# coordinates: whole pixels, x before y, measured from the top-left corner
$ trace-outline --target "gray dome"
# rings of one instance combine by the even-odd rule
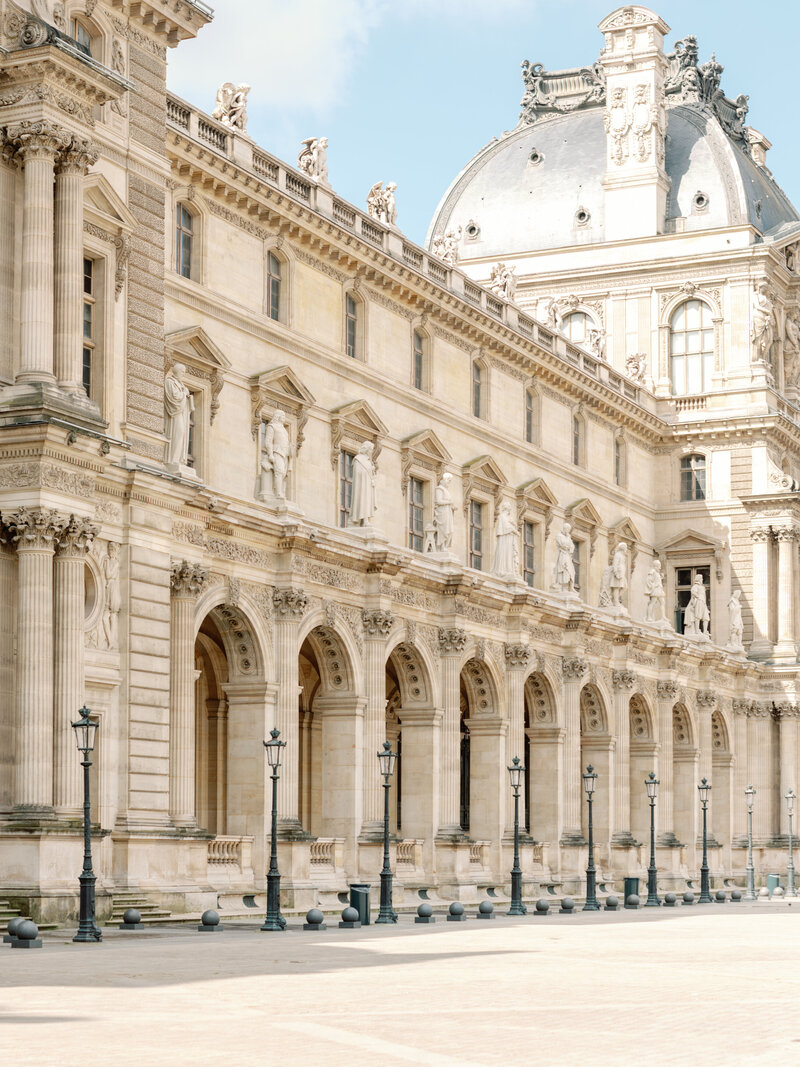
[[[606,140],[602,109],[595,108],[541,118],[532,125],[522,126],[483,148],[453,182],[434,215],[427,239],[452,228],[474,223],[478,231],[475,239],[461,238],[461,259],[507,255],[604,241],[604,194],[602,179],[606,170]],[[774,180],[725,134],[714,115],[683,104],[668,109],[665,167],[671,182],[667,206],[667,232],[675,230],[675,218],[685,218],[682,228],[689,232],[750,223],[764,235],[799,220],[800,216]]]

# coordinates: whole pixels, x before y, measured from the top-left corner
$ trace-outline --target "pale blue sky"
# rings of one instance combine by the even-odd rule
[[[169,88],[210,113],[221,81],[249,82],[249,133],[264,148],[294,165],[302,138],[327,135],[331,184],[339,194],[363,208],[368,189],[378,179],[398,182],[398,225],[409,237],[422,244],[434,209],[451,180],[483,144],[516,124],[522,92],[520,61],[542,62],[548,70],[588,64],[596,59],[603,42],[596,24],[615,7],[605,0],[396,0],[211,0],[217,16],[194,40],[170,52]],[[800,4],[745,0],[667,0],[653,7],[671,28],[667,43],[692,32],[698,37],[701,62],[713,52],[725,68],[721,86],[728,96],[750,95],[749,121],[774,143],[767,160],[776,178],[796,205],[800,205],[800,138],[798,134],[797,52],[800,41]]]

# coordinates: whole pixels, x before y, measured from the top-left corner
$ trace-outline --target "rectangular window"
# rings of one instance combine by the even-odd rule
[[[278,321],[280,316],[281,267],[280,261],[273,253],[269,253],[268,260],[267,292],[268,314],[271,319]]]
[[[422,390],[423,388],[424,354],[423,345],[423,337],[415,330],[413,336],[413,383],[415,388]]]
[[[185,278],[191,278],[192,264],[193,222],[193,216],[183,204],[177,204],[176,209],[176,270],[179,275]]]
[[[707,604],[709,609],[709,619],[708,626],[710,631],[711,598],[710,593],[710,566],[701,566],[697,567],[680,567],[675,569],[676,585],[675,608],[675,631],[680,634],[684,633],[684,617],[686,608],[691,598],[691,589],[698,574],[702,576],[706,593]]]
[[[92,392],[92,374],[95,346],[95,316],[96,312],[95,293],[94,262],[91,258],[83,258],[83,338],[82,361],[82,383],[87,395],[91,398]]]
[[[483,551],[482,546],[483,524],[483,504],[475,501],[470,501],[469,510],[469,566],[482,571]]]
[[[581,429],[582,431],[581,421],[577,416],[573,416],[572,425],[572,462],[576,465],[580,465],[581,459]]]
[[[90,34],[86,28],[76,19],[71,19],[71,36],[77,43],[85,48],[91,55],[91,47],[92,39]]]
[[[342,528],[347,527],[352,505],[353,483],[353,466],[354,454],[341,450],[339,465],[339,524]]]
[[[346,299],[346,355],[352,358],[356,358],[357,352],[357,307],[355,299],[351,296],[347,294]]]
[[[624,479],[624,467],[623,446],[621,441],[617,438],[614,442],[614,458],[615,484],[622,487]]]
[[[525,398],[525,440],[529,443],[533,443],[534,437],[534,398],[530,391],[526,391]]]
[[[472,370],[472,412],[475,417],[482,418],[482,367],[475,361]]]
[[[576,592],[580,591],[581,585],[581,572],[582,568],[581,561],[581,549],[582,543],[579,541],[574,541],[573,556],[573,562],[575,574],[574,584],[574,588]]]
[[[529,586],[533,587],[535,574],[535,526],[533,522],[525,521],[523,525],[523,579]]]
[[[423,548],[424,534],[424,482],[419,479],[411,477],[409,481],[409,518],[408,541],[409,546],[412,550],[421,552]]]
[[[196,418],[197,398],[196,394],[192,393],[192,406],[189,413],[189,430],[188,437],[187,458],[186,463],[189,468],[196,468],[196,463],[195,451],[196,445]]]

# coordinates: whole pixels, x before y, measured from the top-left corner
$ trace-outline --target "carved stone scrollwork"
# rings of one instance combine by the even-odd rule
[[[184,561],[172,561],[171,566],[171,589],[173,597],[194,598],[199,595],[209,575],[208,570],[201,565]]]
[[[678,685],[675,681],[668,680],[657,682],[657,697],[662,700],[676,701],[678,699],[680,690]]]
[[[395,617],[390,611],[377,609],[377,610],[362,609],[361,614],[361,618],[366,636],[373,637],[379,636],[384,638],[388,636],[395,622]]]
[[[72,141],[72,135],[58,124],[45,121],[30,121],[26,120],[7,130],[6,141],[16,146],[18,152],[24,161],[35,158],[48,158],[52,159],[69,147]]]
[[[750,538],[756,543],[767,543],[770,539],[770,531],[767,529],[756,529],[750,531]]]
[[[459,653],[463,652],[466,646],[468,636],[465,630],[457,628],[439,628],[438,633],[438,643],[441,655],[445,655]]]
[[[66,517],[51,509],[23,507],[2,518],[8,530],[8,540],[19,549],[53,549],[68,521]]]
[[[576,657],[572,658],[563,657],[562,662],[562,669],[565,680],[580,680],[584,677],[588,670],[588,663],[584,660]]]
[[[57,164],[58,171],[71,172],[85,177],[88,170],[97,160],[99,153],[97,146],[86,138],[72,137],[69,143],[59,157]]]
[[[732,701],[732,707],[733,713],[737,715],[746,716],[749,714],[751,703],[749,700],[738,698],[734,698]]]
[[[88,519],[79,517],[72,514],[59,536],[57,542],[57,553],[61,556],[66,556],[75,558],[84,556],[89,550],[99,531],[99,527]]]
[[[717,700],[717,694],[712,690],[699,690],[696,695],[697,705],[704,708],[712,708],[716,706]]]
[[[285,619],[301,619],[307,608],[310,597],[301,589],[274,589],[273,594],[273,605],[278,616]]]
[[[509,668],[526,668],[531,658],[531,650],[528,645],[520,643],[514,643],[512,644],[506,644],[504,650],[506,663]]]
[[[612,683],[614,688],[618,690],[627,689],[632,689],[636,683],[637,677],[634,672],[626,670],[614,670],[612,673]]]
[[[775,704],[774,709],[775,717],[778,721],[782,720],[797,719],[800,714],[798,706],[789,702],[780,702]]]

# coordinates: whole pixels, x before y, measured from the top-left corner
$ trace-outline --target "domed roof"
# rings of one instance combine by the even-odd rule
[[[504,256],[604,241],[604,190],[607,150],[602,108],[595,107],[561,114],[542,115],[531,125],[524,125],[485,146],[456,178],[440,204],[429,229],[428,244],[433,236],[461,226],[465,232],[460,248],[461,258]],[[671,182],[667,203],[667,233],[679,228],[673,220],[684,219],[678,226],[687,232],[749,223],[765,235],[799,219],[797,211],[766,169],[756,164],[741,145],[728,136],[714,114],[704,108],[678,104],[668,108],[664,167]]]

